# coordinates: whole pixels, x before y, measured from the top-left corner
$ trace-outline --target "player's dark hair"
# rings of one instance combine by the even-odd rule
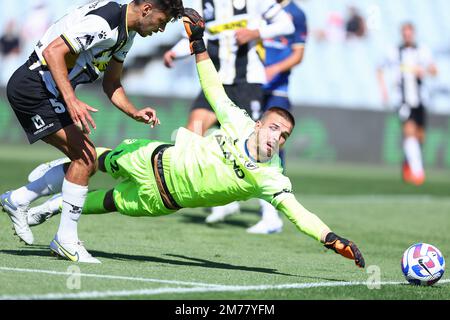
[[[148,3],[152,4],[157,8],[167,13],[171,16],[176,19],[180,19],[183,15],[184,11],[184,8],[182,0],[134,0],[135,5],[140,5],[144,3]]]
[[[275,113],[279,115],[290,122],[294,128],[295,126],[295,119],[293,115],[287,110],[280,107],[279,107],[273,106],[275,107],[270,107],[269,109],[265,111],[261,118],[262,121],[267,115],[271,113]]]

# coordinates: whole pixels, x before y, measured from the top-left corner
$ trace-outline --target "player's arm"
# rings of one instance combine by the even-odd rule
[[[151,124],[152,129],[156,125],[160,123],[158,118],[156,116],[156,111],[153,109],[148,107],[141,110],[138,110],[129,99],[121,83],[121,77],[123,70],[123,62],[117,60],[113,58],[109,63],[104,75],[103,84],[103,89],[105,93],[117,108],[130,117],[137,121]]]
[[[190,8],[185,8],[183,20],[187,34],[188,34],[190,43],[191,53],[196,55],[196,65],[202,89],[208,101],[216,114],[219,121],[223,124],[228,118],[232,107],[236,105],[230,100],[225,91],[216,69],[210,58],[203,40],[203,35],[205,26],[202,17],[194,10]]]
[[[305,46],[308,34],[308,30],[306,16],[305,14],[301,14],[293,16],[288,14],[289,18],[293,21],[295,28],[295,32],[288,37],[290,46],[292,53],[286,58],[279,62],[266,67],[266,71],[267,81],[271,81],[275,76],[281,73],[289,71],[294,67],[302,62],[304,57],[305,50]]]
[[[254,40],[273,38],[282,35],[292,34],[295,30],[295,26],[287,13],[283,9],[281,5],[271,0],[264,0],[257,6],[262,10],[261,15],[264,20],[268,21],[268,24],[262,26],[257,29],[249,29],[245,28],[236,30],[235,36],[239,45],[242,45]]]
[[[292,53],[285,59],[275,64],[268,66],[265,69],[268,82],[269,81],[279,74],[290,70],[294,67],[302,62],[304,55],[305,50],[305,46],[300,44],[292,47]]]
[[[354,243],[333,233],[328,226],[323,223],[320,218],[306,209],[296,200],[294,196],[288,196],[278,204],[276,208],[284,214],[300,231],[321,242],[329,249],[333,250],[337,253],[347,258],[354,260],[356,265],[362,268],[365,266],[365,261],[360,251]]]
[[[49,44],[47,48],[43,50],[43,56],[61,95],[65,102],[69,113],[74,123],[80,127],[82,125],[88,134],[91,132],[88,123],[92,126],[93,129],[96,129],[96,125],[89,112],[97,112],[97,110],[79,100],[76,96],[69,79],[68,74],[68,70],[66,62],[66,57],[73,54],[70,47],[67,44],[60,36],[55,40]]]
[[[438,72],[438,69],[436,64],[433,58],[431,51],[428,49],[423,49],[421,53],[422,58],[426,67],[426,69],[425,73],[430,76],[434,77],[437,76]]]
[[[384,75],[384,71],[382,67],[378,67],[377,70],[377,81],[381,94],[382,101],[384,105],[387,105],[389,101],[389,96],[387,87]]]
[[[433,76],[437,76],[438,72],[438,70],[437,65],[433,62],[429,64],[427,68],[427,71],[429,75],[435,77]]]
[[[172,68],[174,65],[174,60],[180,58],[186,57],[190,55],[189,44],[189,39],[185,38],[182,38],[169,50],[165,52],[163,57],[164,63],[167,68]]]

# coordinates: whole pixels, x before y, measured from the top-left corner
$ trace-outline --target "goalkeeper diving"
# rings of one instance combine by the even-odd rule
[[[303,207],[295,198],[290,180],[283,174],[278,152],[289,137],[295,125],[294,117],[287,110],[275,107],[266,111],[258,122],[253,121],[244,110],[235,105],[226,95],[216,70],[206,50],[203,39],[204,21],[194,9],[185,8],[183,20],[190,42],[191,53],[195,55],[198,74],[202,88],[222,127],[205,138],[183,128],[178,129],[175,145],[153,140],[126,140],[114,149],[98,149],[98,169],[121,181],[112,190],[98,190],[89,192],[82,213],[87,215],[115,212],[134,217],[141,216],[153,217],[171,214],[182,208],[188,208],[220,206],[235,201],[256,198],[266,200],[287,217],[300,231],[322,243],[326,247],[345,257],[353,260],[358,267],[365,268],[364,258],[355,243],[337,235],[314,214]],[[39,224],[58,212],[62,201],[59,186],[49,175],[58,167],[61,171],[67,169],[70,160],[61,159],[39,166],[29,177],[30,183],[40,182],[57,195],[45,203],[28,211],[28,221],[31,226]],[[73,260],[71,255],[51,246],[51,250],[59,256]],[[46,185],[45,181],[52,181],[52,185]]]

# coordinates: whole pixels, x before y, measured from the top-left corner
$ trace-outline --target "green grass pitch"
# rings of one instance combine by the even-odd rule
[[[203,209],[185,209],[171,216],[156,218],[132,218],[114,214],[95,216],[82,216],[79,225],[79,234],[89,251],[102,261],[101,265],[78,265],[51,257],[48,246],[58,226],[59,216],[34,229],[35,245],[26,247],[14,237],[9,218],[4,213],[0,213],[0,299],[176,299],[396,299],[450,299],[450,282],[447,274],[434,287],[416,287],[406,284],[401,272],[400,261],[403,251],[414,242],[426,242],[437,246],[446,258],[450,258],[450,175],[448,171],[429,171],[425,185],[421,187],[407,186],[401,182],[398,168],[380,168],[367,166],[296,163],[290,161],[288,169],[297,198],[303,205],[316,214],[337,233],[355,241],[365,256],[367,268],[361,271],[352,262],[324,249],[320,244],[297,231],[286,218],[283,233],[271,235],[249,235],[244,230],[258,221],[256,200],[241,204],[242,212],[230,217],[226,222],[213,227],[206,226],[203,222],[207,212]],[[3,146],[0,158],[0,192],[19,187],[25,180],[28,172],[41,162],[58,157],[58,153],[47,148]],[[112,186],[113,180],[99,173],[92,181],[91,188]],[[379,281],[381,285],[374,288],[366,284]]]

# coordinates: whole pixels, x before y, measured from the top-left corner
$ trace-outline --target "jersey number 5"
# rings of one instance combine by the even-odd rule
[[[54,109],[55,113],[60,114],[65,113],[66,111],[66,109],[63,103],[55,99],[49,99],[49,100],[51,104]]]

